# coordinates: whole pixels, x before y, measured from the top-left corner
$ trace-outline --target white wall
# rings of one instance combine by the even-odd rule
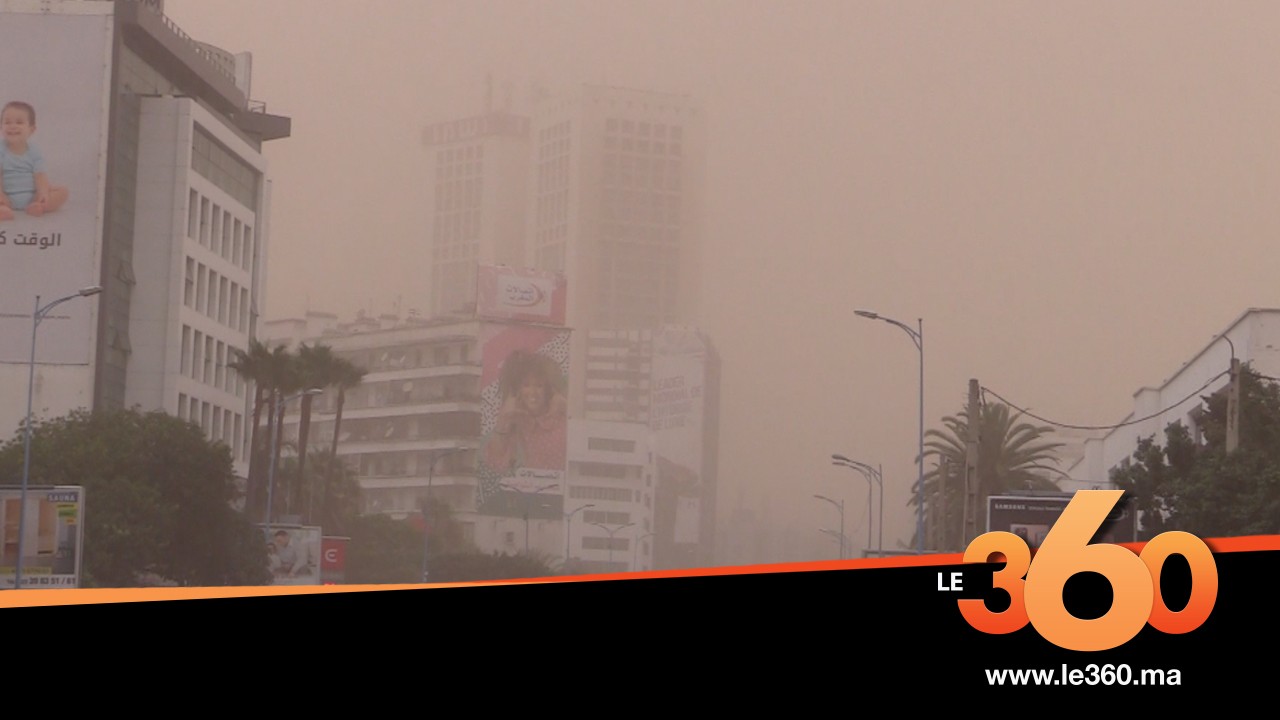
[[[1122,424],[1100,439],[1087,441],[1085,456],[1070,469],[1070,474],[1082,483],[1110,486],[1110,471],[1132,456],[1141,438],[1153,436],[1158,444],[1163,444],[1165,426],[1179,421],[1191,428],[1195,427],[1188,414],[1203,403],[1200,397],[1212,394],[1226,385],[1230,379],[1224,373],[1230,366],[1233,344],[1235,356],[1261,374],[1280,378],[1280,309],[1249,309],[1221,333],[1222,338],[1214,338],[1162,383],[1142,388],[1134,394],[1134,410],[1129,416],[1117,423]]]

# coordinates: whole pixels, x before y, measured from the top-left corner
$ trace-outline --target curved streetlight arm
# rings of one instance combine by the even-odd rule
[[[834,461],[834,465],[840,466],[859,471],[870,480],[874,481],[878,486],[883,487],[883,479],[877,469],[867,464],[846,459]],[[843,457],[841,456],[832,456],[835,457]]]
[[[631,522],[614,528],[611,528],[601,523],[595,523],[593,522],[588,524],[590,524],[605,530],[609,535],[611,539],[618,532],[626,528],[633,526],[635,522]]]
[[[833,453],[832,458],[834,465],[858,471],[868,480],[868,512],[870,518],[871,506],[871,499],[870,495],[872,483],[879,488],[879,510],[880,518],[878,523],[880,538],[877,543],[878,552],[883,552],[883,521],[884,487],[882,470],[860,461],[853,460],[843,455]],[[868,526],[869,533],[868,544],[870,544],[870,525]]]
[[[871,311],[857,310],[854,315],[868,319],[883,321],[896,326],[906,332],[918,349],[922,349],[922,333],[918,328],[913,328],[906,324],[897,320],[883,316]]]
[[[844,534],[827,528],[818,528],[819,532],[825,534],[842,543],[846,542],[847,538]]]
[[[831,504],[843,513],[843,508],[842,504],[828,497],[821,495],[815,494],[814,497],[821,500],[825,501]]]
[[[58,305],[82,297],[87,297],[101,293],[103,289],[99,286],[91,286],[82,289],[73,294],[57,299],[37,308],[33,317],[34,322],[37,324],[46,317],[51,310]]]

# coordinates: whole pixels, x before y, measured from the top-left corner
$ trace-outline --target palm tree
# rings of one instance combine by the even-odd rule
[[[1058,462],[1056,450],[1066,444],[1046,439],[1052,428],[1021,421],[1022,411],[1013,413],[1007,405],[999,403],[982,405],[980,413],[976,496],[977,506],[972,509],[976,528],[984,528],[987,496],[1019,491],[1049,491],[1058,489],[1057,483],[1039,472]],[[969,414],[967,408],[956,415],[942,418],[946,430],[932,429],[926,432],[926,455],[936,455],[938,463],[924,475],[924,495],[933,498],[931,510],[942,527],[940,542],[945,546],[952,538],[961,538],[960,546],[972,539],[963,537],[965,490],[963,481],[969,434]],[[908,504],[917,504],[914,495]]]
[[[322,504],[322,518],[331,518],[335,511],[330,501],[332,482],[334,478],[333,472],[339,467],[337,452],[340,439],[341,425],[346,392],[358,386],[363,380],[367,373],[365,369],[343,358],[334,356],[331,368],[330,385],[336,388],[338,393],[336,403],[334,427],[330,453],[329,472],[325,473],[326,483]]]
[[[248,351],[235,349],[235,358],[229,365],[239,376],[245,382],[253,387],[253,402],[251,432],[249,447],[248,492],[249,500],[246,505],[246,510],[253,506],[261,488],[262,455],[259,434],[262,410],[267,403],[271,393],[272,352],[266,344],[251,338]]]
[[[332,352],[331,348],[323,344],[309,345],[302,343],[297,351],[296,360],[300,388],[323,388],[334,384],[338,359]],[[301,498],[306,484],[305,465],[307,456],[313,399],[313,395],[303,395],[301,402],[297,450],[298,454],[297,481],[292,495],[301,508]],[[308,491],[307,521],[311,522],[313,506],[310,500],[314,494]]]
[[[261,374],[257,381],[260,390],[264,393],[263,402],[267,408],[267,427],[274,428],[275,440],[274,446],[269,442],[265,443],[264,452],[267,458],[264,464],[268,466],[264,472],[270,473],[270,458],[278,456],[283,443],[283,408],[277,413],[277,400],[298,390],[300,383],[296,360],[283,343],[270,349],[261,359],[262,365]],[[273,508],[267,508],[263,517],[271,521],[270,512]],[[259,482],[258,486],[267,491],[266,482]],[[269,491],[262,493],[265,508],[265,496],[273,494]],[[258,474],[260,480],[263,471]]]

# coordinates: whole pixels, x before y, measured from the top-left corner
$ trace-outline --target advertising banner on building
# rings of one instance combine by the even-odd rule
[[[566,329],[517,324],[492,323],[481,327],[481,441],[478,454],[477,505],[482,513],[514,516],[557,517],[563,504],[568,436],[567,401],[570,332]]]
[[[2,486],[0,490],[0,527],[3,537],[3,547],[0,553],[0,589],[15,588],[19,553],[23,558],[21,584],[23,588],[77,588],[80,582],[83,536],[82,532],[84,513],[84,489],[79,486],[31,486],[27,488],[25,513],[18,512],[23,500],[20,486]]]
[[[1073,494],[1049,495],[994,495],[988,497],[987,531],[1001,531],[1013,533],[1023,538],[1031,549],[1039,547],[1050,530],[1071,500]],[[1094,542],[1110,544],[1136,542],[1136,513],[1131,509],[1130,497],[1123,497],[1113,509],[1094,538]]]
[[[656,452],[658,456],[658,492],[667,499],[660,506],[672,509],[676,516],[661,524],[672,527],[672,540],[677,543],[699,543],[701,480],[703,465],[704,411],[704,389],[707,360],[705,346],[696,329],[668,327],[654,333],[650,406],[650,427],[654,434]]]
[[[0,59],[8,70],[0,95],[3,130],[0,145],[3,193],[0,197],[0,362],[28,362],[31,349],[32,316],[37,296],[43,305],[99,283],[113,22],[112,3],[51,1],[0,3]],[[90,364],[97,297],[62,304],[45,317],[40,326],[37,362],[53,364]]]
[[[489,265],[480,265],[477,270],[477,315],[482,318],[562,325],[566,322],[566,281],[564,275],[531,269]]]
[[[273,523],[270,527],[262,526],[267,545],[268,565],[272,575],[271,585],[322,585],[322,529],[317,526],[283,525]]]

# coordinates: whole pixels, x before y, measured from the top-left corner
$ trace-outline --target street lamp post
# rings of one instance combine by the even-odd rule
[[[529,495],[539,494],[544,491],[558,487],[556,483],[540,486],[530,491],[526,491],[511,485],[504,483],[499,483],[499,487],[519,493],[522,497],[523,503],[523,517],[525,528],[525,554],[528,555],[529,551]]]
[[[879,511],[877,550],[879,555],[883,555],[883,521],[884,491],[882,470],[859,461],[852,460],[842,455],[832,454],[833,464],[858,471],[868,480],[868,513],[870,522],[871,504],[871,485],[873,481],[879,489]],[[868,547],[871,541],[869,526],[868,533]]]
[[[916,489],[917,511],[916,533],[917,539],[917,554],[924,553],[924,499],[923,495],[924,467],[924,359],[922,318],[918,319],[915,329],[899,321],[885,317],[871,311],[857,310],[854,315],[873,320],[881,320],[896,326],[908,334],[919,351],[919,403],[918,456],[917,460],[918,474]]]
[[[846,543],[846,537],[843,532],[839,532],[826,528],[819,528],[819,532],[829,536],[838,541],[842,548]]]
[[[324,389],[318,388],[313,388],[285,397],[280,395],[279,391],[273,391],[274,399],[273,403],[271,445],[271,457],[268,470],[268,488],[265,525],[268,536],[270,535],[271,525],[273,521],[273,497],[275,473],[278,460],[278,448],[277,439],[278,429],[281,424],[281,414],[285,405],[290,401],[305,396],[310,396],[322,394]]]
[[[648,532],[634,539],[633,544],[633,554],[632,571],[636,571],[638,568],[638,550],[639,546],[642,541],[655,535],[653,532]]]
[[[431,456],[428,463],[428,480],[426,496],[422,504],[423,529],[424,535],[422,569],[422,582],[428,582],[428,563],[430,512],[430,503],[432,492],[433,479],[435,468],[439,461],[447,457],[471,449],[463,447],[450,449]]]
[[[839,554],[839,559],[843,560],[845,557],[845,552],[844,529],[845,525],[844,504],[843,498],[838,502],[826,496],[815,494],[814,497],[829,503],[836,507],[839,512],[840,522],[839,541],[840,539]]]
[[[593,502],[579,507],[570,512],[565,514],[566,526],[565,553],[564,565],[567,572],[571,559],[571,523],[572,519],[575,514],[588,508],[596,507]]]
[[[24,455],[19,504],[18,553],[15,568],[15,589],[21,589],[25,533],[26,501],[29,482],[32,414],[34,383],[34,370],[36,363],[36,349],[37,331],[40,323],[55,306],[77,298],[94,296],[102,292],[102,286],[90,286],[81,289],[75,293],[58,299],[41,307],[39,295],[35,296],[30,353],[26,419],[24,425]]]
[[[589,523],[602,529],[607,533],[609,538],[608,547],[608,563],[612,566],[613,548],[613,541],[615,534],[625,528],[633,526],[635,522],[630,522],[611,529],[611,528],[605,524],[597,523]]]

